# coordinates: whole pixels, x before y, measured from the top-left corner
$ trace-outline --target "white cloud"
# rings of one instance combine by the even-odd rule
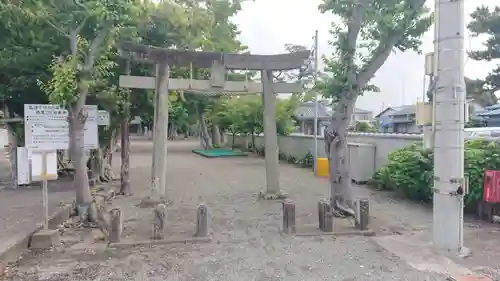
[[[333,16],[321,14],[317,8],[321,0],[258,0],[244,3],[244,9],[233,20],[239,25],[242,32],[240,40],[247,45],[252,53],[268,54],[285,52],[284,45],[289,43],[312,46],[313,42],[312,38],[315,30],[319,30],[319,53],[327,55],[329,50],[328,40],[332,37],[329,33],[330,25]],[[379,71],[373,81],[381,89],[381,93],[367,94],[358,100],[357,106],[363,108],[379,112],[383,106],[415,103],[421,97],[423,92],[424,56],[411,52],[393,54]],[[485,76],[494,65],[481,62],[476,62],[469,59],[466,62],[466,75],[473,78],[480,78]],[[482,5],[494,6],[496,0],[465,0],[465,10],[468,23],[469,15],[477,6]],[[433,51],[433,30],[424,35],[424,42],[422,49],[424,53]],[[481,40],[466,38],[466,49],[476,49],[481,47]],[[430,0],[427,4],[430,8],[434,6],[434,1]]]

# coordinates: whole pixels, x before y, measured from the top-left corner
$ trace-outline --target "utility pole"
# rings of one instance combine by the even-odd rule
[[[313,151],[314,158],[313,162],[314,166],[314,174],[317,175],[317,169],[318,147],[318,105],[318,94],[316,89],[312,89],[314,90],[314,127],[313,134],[314,132],[313,141],[313,147],[314,153]],[[314,72],[313,76],[314,82],[314,88],[317,82],[319,57],[318,50],[318,30],[316,30],[314,37],[314,50],[313,48],[314,56]]]
[[[435,245],[440,248],[455,253],[461,253],[463,249],[463,195],[467,188],[464,176],[464,123],[465,117],[464,40],[465,29],[464,0],[436,0],[435,6],[436,22],[435,44],[437,44],[437,70],[434,99],[435,103],[434,179],[433,212],[433,240]]]

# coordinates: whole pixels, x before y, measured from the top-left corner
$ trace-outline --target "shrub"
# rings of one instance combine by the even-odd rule
[[[374,181],[378,187],[384,189],[399,190],[410,199],[421,201],[430,201],[432,194],[432,180],[433,176],[432,161],[432,152],[422,150],[416,144],[409,147],[397,150],[389,154],[389,161],[387,165],[376,173],[374,177]]]
[[[298,160],[296,164],[297,164],[304,168],[309,168],[313,167],[313,160],[314,156],[309,152],[307,154]]]
[[[433,155],[432,151],[422,149],[420,145],[414,145],[397,150],[389,154],[388,164],[376,172],[372,180],[379,189],[398,190],[405,194],[409,199],[423,201],[428,201],[432,200],[433,174]],[[495,142],[491,142],[483,140],[474,140],[465,142],[464,166],[465,174],[469,179],[469,192],[465,198],[465,204],[468,209],[474,208],[482,198],[482,194],[484,175],[484,170],[488,169],[493,170],[500,170],[500,146]]]

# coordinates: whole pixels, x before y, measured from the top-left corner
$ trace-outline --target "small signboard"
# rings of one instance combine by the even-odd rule
[[[25,123],[25,140],[27,148],[39,151],[54,151],[58,149],[69,149],[69,125],[67,119],[68,115],[68,111],[58,105],[30,104],[24,104]],[[85,124],[84,133],[84,148],[89,149],[94,149],[98,148],[98,131],[97,127],[98,121],[98,111],[96,105],[85,105],[88,116]]]
[[[433,112],[432,107],[432,103],[430,103],[418,102],[416,106],[416,124],[420,126],[423,125],[428,125],[432,124],[432,118]]]
[[[110,124],[110,114],[108,111],[102,110],[98,110],[98,125],[101,126],[109,126]]]
[[[34,152],[31,156],[31,177],[33,181],[53,180],[57,180],[57,153],[54,151],[48,152],[38,153]]]

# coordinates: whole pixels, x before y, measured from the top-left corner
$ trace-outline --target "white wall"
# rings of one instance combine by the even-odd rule
[[[348,142],[353,143],[360,143],[373,144],[376,150],[375,155],[376,170],[382,167],[387,163],[387,158],[389,153],[397,149],[405,147],[417,142],[422,142],[422,135],[408,134],[373,133],[372,133],[349,133]],[[280,152],[290,156],[293,156],[299,158],[305,156],[309,151],[312,155],[314,136],[298,134],[294,134],[289,136],[281,137],[278,140]],[[326,157],[324,146],[324,140],[322,137],[318,137],[318,153],[319,157]],[[236,136],[235,143],[240,146],[243,146],[250,141],[251,137],[246,137]],[[263,136],[256,136],[256,147],[260,148],[264,146],[264,140]],[[226,139],[229,144],[232,142],[232,138],[229,134]]]

